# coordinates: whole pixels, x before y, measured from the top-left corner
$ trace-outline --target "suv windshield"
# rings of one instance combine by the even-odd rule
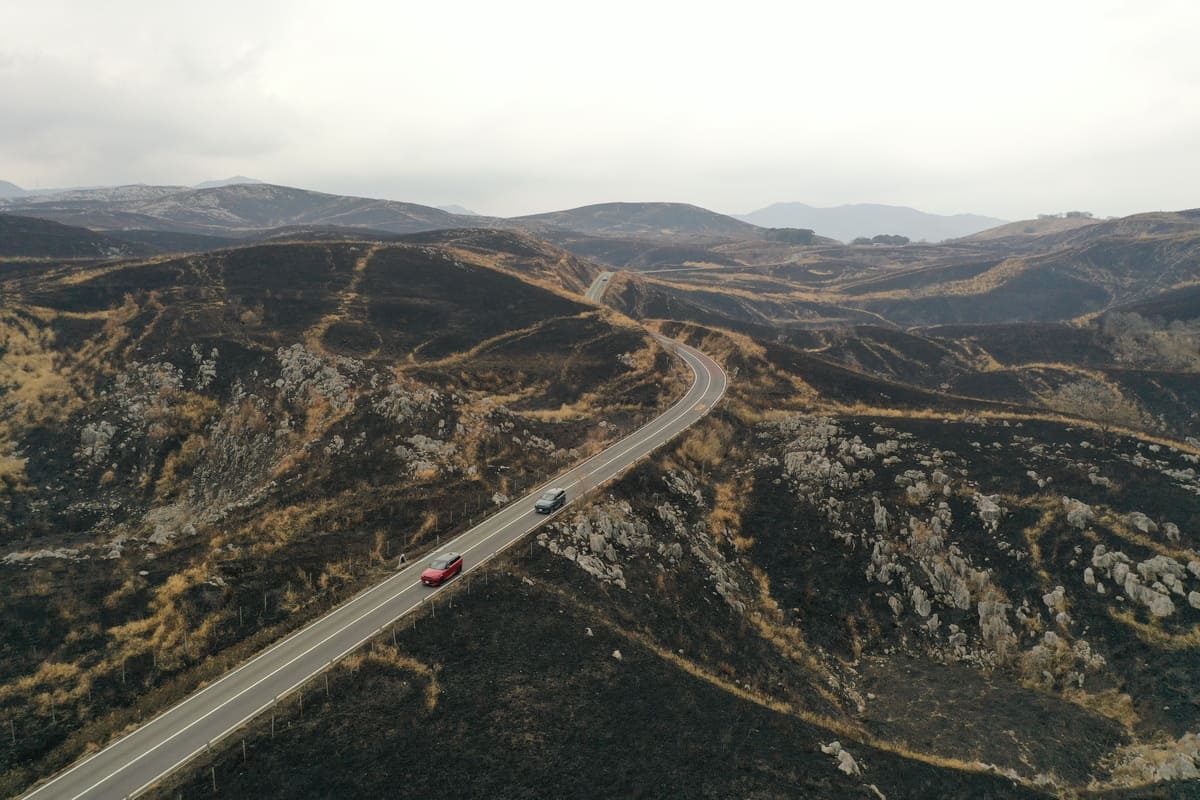
[[[546,500],[553,500],[558,497],[559,491],[551,490],[547,491],[543,494],[541,499]]]
[[[436,569],[444,569],[454,562],[454,558],[450,557],[437,557],[431,563],[431,568]]]

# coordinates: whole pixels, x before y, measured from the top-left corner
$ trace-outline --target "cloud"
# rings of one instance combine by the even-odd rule
[[[520,213],[610,199],[674,199],[740,212],[778,200],[898,202],[943,212],[972,211],[1016,218],[1068,204],[1110,214],[1190,202],[1184,177],[1197,174],[1200,152],[1179,144],[1200,139],[1200,106],[1190,102],[1200,78],[1200,8],[1185,2],[1142,3],[1014,0],[1000,7],[942,1],[781,4],[749,0],[734,7],[614,0],[603,9],[539,2],[400,5],[378,2],[214,2],[187,5],[121,0],[101,5],[44,0],[16,8],[0,35],[0,178],[41,185],[132,181],[187,182],[236,173],[333,191],[354,191],[422,202],[456,202],[496,213]]]

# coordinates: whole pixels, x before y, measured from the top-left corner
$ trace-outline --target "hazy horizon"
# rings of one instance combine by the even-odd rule
[[[1200,8],[1184,2],[1016,3],[985,9],[947,2],[830,4],[784,9],[758,1],[719,13],[685,4],[610,3],[600,15],[537,2],[407,9],[372,3],[213,2],[200,9],[131,0],[94,7],[49,0],[8,9],[0,38],[0,98],[7,122],[0,130],[0,178],[30,189],[133,183],[189,185],[237,174],[295,187],[437,205],[459,204],[482,214],[512,216],[612,201],[676,201],[741,215],[780,201],[827,207],[853,203],[899,204],[938,214],[972,213],[1012,220],[1075,209],[1106,216],[1200,206],[1193,186],[1200,185],[1200,107],[1190,101],[1200,83]]]

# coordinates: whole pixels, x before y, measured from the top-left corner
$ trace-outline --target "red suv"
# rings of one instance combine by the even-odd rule
[[[452,552],[445,552],[435,557],[421,575],[421,582],[429,586],[437,586],[461,572],[463,565],[463,555]]]

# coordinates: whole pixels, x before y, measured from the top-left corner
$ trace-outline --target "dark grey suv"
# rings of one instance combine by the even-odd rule
[[[554,488],[546,490],[541,497],[535,502],[535,511],[539,513],[549,514],[565,505],[566,495],[565,489],[561,488]]]

